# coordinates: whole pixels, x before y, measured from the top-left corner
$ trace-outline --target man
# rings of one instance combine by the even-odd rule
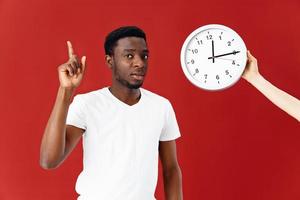
[[[45,169],[55,168],[63,162],[74,148],[83,135],[83,170],[77,179],[76,188],[80,200],[155,200],[154,194],[157,181],[158,159],[159,154],[162,163],[165,194],[166,200],[182,200],[182,189],[181,172],[177,161],[175,140],[180,134],[173,108],[167,99],[141,88],[147,72],[149,52],[147,46],[145,33],[140,28],[128,26],[116,29],[107,36],[105,43],[106,63],[112,72],[112,85],[101,89],[84,94],[76,95],[70,105],[71,97],[83,78],[86,66],[86,56],[81,57],[81,62],[74,53],[71,43],[67,41],[70,60],[58,67],[60,85],[55,104],[44,132],[41,145],[40,164]]]

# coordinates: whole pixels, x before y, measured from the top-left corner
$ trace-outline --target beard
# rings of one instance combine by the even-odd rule
[[[117,66],[114,66],[113,69],[114,74],[115,78],[115,80],[119,82],[122,85],[128,88],[129,89],[138,89],[143,85],[143,81],[139,81],[133,82],[133,83],[128,80],[125,78],[124,77],[128,76],[127,74],[123,76],[122,75],[121,70],[120,72]]]

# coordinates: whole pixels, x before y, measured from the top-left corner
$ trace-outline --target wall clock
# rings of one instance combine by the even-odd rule
[[[236,83],[240,78],[245,68],[247,61],[247,51],[245,43],[239,35],[232,29],[223,25],[213,24],[209,24],[201,27],[193,31],[186,39],[181,50],[181,65],[184,73],[188,80],[196,86],[203,89],[212,91],[225,89]]]

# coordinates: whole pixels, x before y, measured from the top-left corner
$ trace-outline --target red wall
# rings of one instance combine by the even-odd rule
[[[299,98],[300,64],[300,0],[273,1],[269,0],[220,1],[180,0],[167,1],[117,0],[72,0],[59,1],[55,0],[0,0],[0,65],[1,69],[0,88],[1,131],[0,148],[0,200],[58,200],[75,199],[77,195],[74,189],[76,179],[82,168],[81,145],[79,145],[67,160],[58,169],[51,171],[42,170],[39,166],[39,147],[44,128],[51,111],[56,95],[58,84],[57,66],[67,60],[66,40],[71,40],[75,49],[79,55],[86,55],[88,66],[85,78],[77,92],[87,92],[110,84],[110,71],[104,64],[104,56],[103,43],[105,35],[114,28],[124,25],[138,25],[146,31],[151,52],[148,76],[144,87],[169,98],[175,108],[182,135],[178,142],[178,155],[183,174],[184,198],[188,200],[200,199],[213,200],[300,200],[300,131],[298,122],[276,107],[243,79],[234,86],[222,92],[206,92],[195,87],[187,81],[182,72],[179,58],[181,46],[189,33],[200,26],[212,23],[224,24],[236,30],[243,38],[247,46],[258,60],[261,73],[272,83]],[[157,193],[158,200],[163,199],[162,181],[160,177]]]

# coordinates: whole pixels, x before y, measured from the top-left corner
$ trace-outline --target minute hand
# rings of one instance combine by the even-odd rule
[[[233,52],[219,55],[210,57],[208,57],[208,59],[212,59],[225,56],[233,54],[235,55],[236,54],[241,52],[239,51],[233,51]]]

